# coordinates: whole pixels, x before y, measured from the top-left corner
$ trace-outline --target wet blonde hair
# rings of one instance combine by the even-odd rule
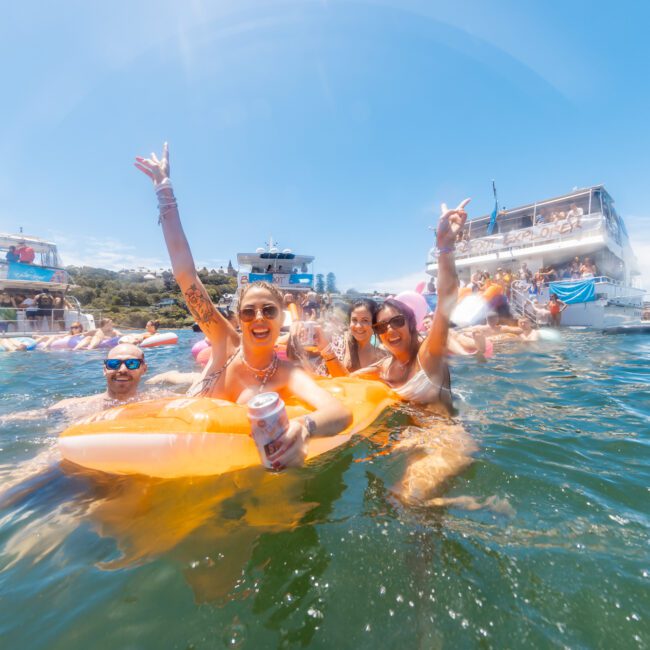
[[[273,284],[267,281],[260,280],[251,283],[242,288],[239,297],[238,303],[240,307],[247,293],[253,288],[258,288],[267,290],[272,296],[274,302],[276,302],[281,311],[284,306],[284,296],[280,290]]]

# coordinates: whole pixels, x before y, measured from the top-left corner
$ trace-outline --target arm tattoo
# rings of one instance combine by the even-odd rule
[[[187,304],[191,312],[199,324],[209,322],[215,319],[216,313],[215,309],[204,289],[198,287],[193,283],[185,292]]]

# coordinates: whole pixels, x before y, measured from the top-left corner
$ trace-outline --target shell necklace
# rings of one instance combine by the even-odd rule
[[[246,360],[242,349],[240,355],[242,362],[246,367],[260,383],[258,392],[261,392],[266,384],[274,375],[278,367],[278,358],[276,353],[274,352],[271,362],[266,367],[259,369],[251,365]]]

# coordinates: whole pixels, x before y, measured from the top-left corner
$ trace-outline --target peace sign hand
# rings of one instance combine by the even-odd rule
[[[158,186],[170,177],[169,153],[168,142],[163,143],[163,151],[160,161],[157,157],[155,153],[152,153],[150,158],[145,158],[137,156],[134,165],[153,180],[154,186]]]
[[[453,248],[458,234],[465,225],[468,216],[465,210],[465,206],[470,202],[471,198],[466,198],[454,209],[449,209],[445,203],[441,203],[441,213],[436,234],[437,236],[437,248],[442,249]]]

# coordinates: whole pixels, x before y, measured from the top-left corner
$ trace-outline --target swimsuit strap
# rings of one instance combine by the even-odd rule
[[[188,390],[187,395],[194,397],[204,396],[211,391],[213,387],[218,381],[220,377],[230,364],[240,352],[239,346],[235,351],[226,361],[222,367],[212,373],[209,374],[197,384]]]

